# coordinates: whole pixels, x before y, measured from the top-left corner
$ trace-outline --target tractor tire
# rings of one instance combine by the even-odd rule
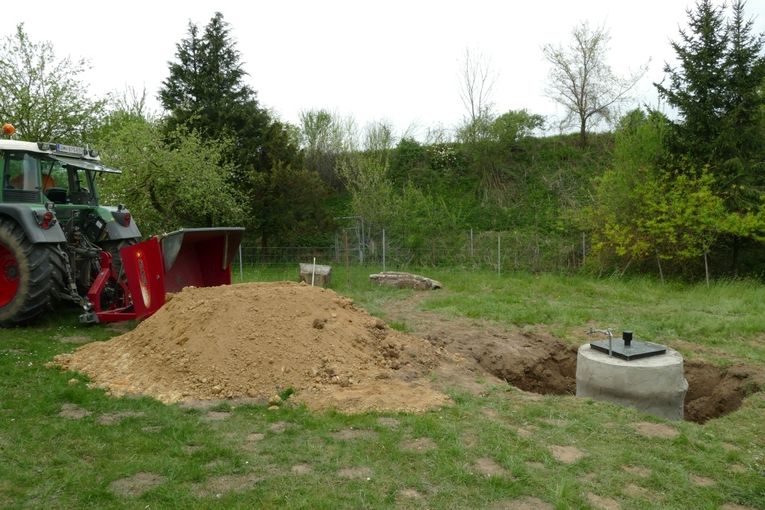
[[[27,239],[22,227],[10,219],[0,217],[0,326],[5,327],[28,323],[46,311],[52,309],[52,305],[64,287],[64,263],[54,245],[32,243]]]
[[[123,278],[122,269],[122,261],[120,255],[120,251],[122,248],[136,244],[141,239],[121,239],[123,240],[110,241],[104,241],[100,243],[100,247],[104,250],[109,252],[112,256],[112,265],[116,274]]]

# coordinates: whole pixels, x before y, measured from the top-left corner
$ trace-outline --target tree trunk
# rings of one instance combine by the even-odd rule
[[[579,140],[581,147],[585,147],[587,143],[586,126],[586,119],[582,118],[580,122],[580,133]]]

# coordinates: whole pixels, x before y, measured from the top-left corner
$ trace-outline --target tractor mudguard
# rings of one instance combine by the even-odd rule
[[[160,240],[165,270],[165,283],[167,292],[178,292],[185,286],[206,287],[231,284],[231,264],[236,254],[244,232],[244,227],[222,227],[220,228],[202,228],[182,229],[162,236]]]
[[[65,243],[67,239],[59,223],[57,222],[50,225],[48,229],[44,229],[38,224],[35,213],[40,217],[46,212],[44,206],[32,206],[28,204],[0,204],[0,215],[4,215],[11,218],[22,227],[27,238],[32,244],[43,243]]]
[[[131,220],[127,226],[120,225],[120,224],[113,220],[107,222],[105,228],[108,240],[137,239],[141,238],[141,234],[134,220]]]

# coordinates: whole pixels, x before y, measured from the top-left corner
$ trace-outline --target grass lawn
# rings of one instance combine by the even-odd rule
[[[79,326],[73,309],[28,328],[0,330],[0,508],[563,508],[765,509],[765,393],[753,393],[738,411],[702,424],[668,422],[613,405],[565,396],[536,396],[505,385],[488,386],[480,397],[452,387],[453,406],[423,414],[373,413],[349,416],[332,412],[318,413],[290,405],[270,412],[265,406],[218,403],[212,407],[165,405],[147,398],[113,398],[86,386],[85,377],[45,366],[54,355],[75,349],[81,342],[107,339],[119,333],[104,326]],[[633,329],[640,338],[675,345],[687,356],[700,357],[723,366],[737,362],[765,366],[765,287],[752,282],[723,282],[707,286],[664,285],[649,279],[615,280],[543,275],[481,273],[435,270],[426,274],[442,281],[448,291],[429,294],[420,306],[445,315],[487,319],[512,326],[542,326],[566,342],[580,342],[588,325]],[[333,287],[384,319],[386,303],[410,296],[411,291],[373,287],[365,280],[369,270],[354,268],[347,274],[339,267],[333,275]],[[245,280],[295,279],[295,267],[247,270]]]

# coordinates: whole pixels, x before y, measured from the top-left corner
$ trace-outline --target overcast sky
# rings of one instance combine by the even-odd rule
[[[647,0],[628,2],[619,0],[455,1],[366,1],[308,0],[255,2],[229,1],[165,0],[120,2],[71,0],[65,3],[44,1],[7,3],[0,18],[0,31],[10,36],[21,21],[33,41],[50,40],[58,56],[87,57],[93,68],[86,77],[93,95],[124,91],[126,87],[146,88],[155,108],[158,89],[168,74],[168,61],[173,60],[178,42],[186,36],[189,20],[203,28],[217,10],[228,20],[251,85],[258,93],[259,100],[286,121],[297,123],[300,111],[323,108],[354,119],[360,125],[377,120],[391,121],[399,132],[411,127],[420,131],[440,125],[448,129],[459,123],[465,111],[459,96],[458,72],[466,50],[483,54],[497,76],[492,96],[497,112],[523,108],[556,119],[563,114],[545,94],[548,67],[541,53],[546,43],[566,43],[575,24],[586,20],[593,26],[605,26],[611,33],[609,61],[616,72],[625,74],[649,62],[648,71],[634,93],[636,103],[658,104],[653,82],[662,80],[664,62],[674,58],[669,41],[678,39],[678,29],[687,23],[686,9],[694,5],[688,0]],[[746,10],[759,33],[765,31],[765,0],[750,0]]]

